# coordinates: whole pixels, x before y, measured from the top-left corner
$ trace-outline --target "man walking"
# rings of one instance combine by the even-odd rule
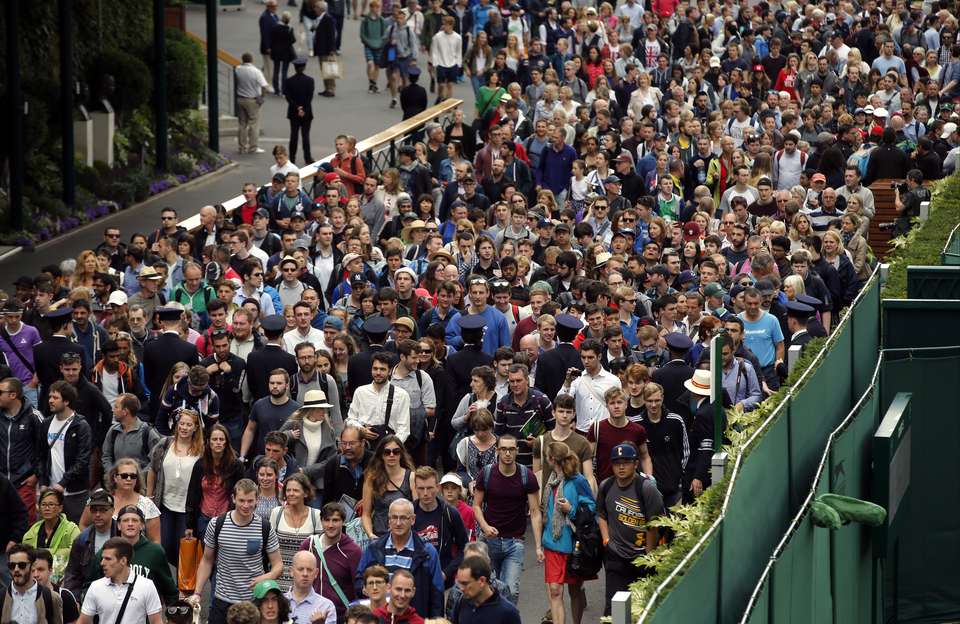
[[[542,519],[539,502],[539,487],[536,477],[529,468],[517,462],[518,442],[514,435],[506,434],[499,437],[497,445],[497,462],[486,466],[475,484],[474,513],[482,534],[482,540],[488,544],[491,563],[497,578],[502,580],[508,588],[508,600],[517,605],[519,594],[520,576],[523,566],[525,545],[526,519],[529,512],[536,549],[537,561],[542,562],[544,558],[542,543]]]
[[[301,550],[294,555],[291,565],[291,574],[293,581],[291,588],[285,595],[290,604],[291,621],[300,623],[337,624],[337,612],[333,603],[328,599],[317,593],[313,585],[319,573],[326,574],[326,570],[321,572],[317,563],[317,558],[307,550]]]
[[[347,424],[359,427],[364,439],[374,446],[384,434],[394,434],[404,443],[410,435],[410,398],[407,391],[389,382],[392,359],[388,353],[380,351],[373,354],[371,366],[372,383],[358,387],[354,392],[348,413]]]
[[[339,63],[336,55],[337,49],[336,21],[328,11],[328,6],[326,0],[319,0],[314,6],[318,16],[315,22],[314,45],[314,54],[320,63],[321,75],[323,77],[324,89],[319,95],[331,98],[335,96],[335,75],[329,73],[330,66],[324,67],[328,63]]]
[[[658,531],[649,525],[650,521],[664,514],[663,499],[653,480],[640,473],[637,448],[629,443],[618,444],[610,451],[610,462],[613,467],[613,475],[601,483],[597,499],[597,514],[604,547],[605,586],[604,615],[609,616],[612,598],[617,591],[626,591],[630,585],[639,578],[642,569],[632,564],[635,559],[656,547]]]
[[[260,581],[279,578],[283,567],[277,536],[267,521],[255,515],[258,489],[256,483],[248,479],[240,479],[234,487],[233,492],[234,509],[214,519],[208,524],[204,538],[204,550],[197,574],[195,592],[191,598],[195,603],[200,601],[207,582],[214,575],[215,586],[208,620],[209,624],[226,624],[227,610],[231,605],[252,599],[252,588]],[[269,560],[269,569],[265,569],[265,560]]]
[[[120,537],[114,537],[107,541],[102,550],[101,567],[104,577],[92,583],[84,599],[78,624],[92,624],[95,617],[99,617],[99,621],[117,624],[142,624],[145,620],[150,624],[161,624],[163,620],[161,615],[162,605],[156,588],[151,580],[140,576],[133,571],[130,564],[133,557],[133,546],[126,540]],[[130,597],[126,600],[118,599],[118,595]]]
[[[257,456],[264,453],[266,435],[273,431],[279,431],[286,421],[301,405],[291,399],[288,392],[289,380],[289,375],[285,369],[275,369],[269,374],[268,385],[269,395],[256,401],[253,406],[241,442],[240,457],[244,458],[250,455]]]
[[[246,52],[241,56],[242,64],[235,68],[235,77],[238,106],[238,122],[239,126],[238,141],[240,154],[262,153],[265,151],[258,147],[259,133],[259,116],[264,94],[273,91],[262,71],[253,64],[253,54]],[[270,62],[265,59],[265,64]]]
[[[60,595],[36,583],[32,574],[32,566],[36,558],[35,550],[24,544],[15,544],[8,552],[8,565],[12,578],[11,584],[4,589],[3,604],[5,614],[9,608],[9,614],[2,617],[4,622],[17,622],[17,624],[63,624],[63,609]]]
[[[0,428],[0,475],[8,479],[16,490],[28,514],[28,519],[31,524],[36,520],[37,510],[36,492],[40,463],[36,450],[42,442],[43,430],[43,419],[39,411],[24,398],[22,381],[15,377],[9,377],[0,381],[0,420],[3,424]]]
[[[73,410],[77,400],[77,391],[69,382],[60,380],[50,387],[48,401],[51,417],[45,421],[43,435],[44,444],[39,445],[40,455],[40,485],[52,488],[64,494],[64,510],[70,521],[79,522],[87,498],[92,435],[91,428],[85,419]]]
[[[778,319],[761,308],[762,296],[756,288],[748,288],[744,294],[744,300],[745,310],[738,316],[744,321],[744,343],[758,358],[761,368],[758,372],[771,390],[776,391],[780,387],[779,378],[776,372],[776,366],[784,362],[784,337]]]
[[[310,129],[313,118],[312,101],[315,85],[313,78],[305,74],[306,59],[299,57],[293,61],[295,74],[284,83],[283,91],[288,103],[287,117],[290,123],[289,157],[291,161],[296,161],[296,157],[300,135],[303,141],[304,164],[309,164],[313,162],[310,144]]]

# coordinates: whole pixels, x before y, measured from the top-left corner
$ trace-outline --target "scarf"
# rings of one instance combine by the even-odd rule
[[[323,420],[317,422],[304,418],[302,422],[302,437],[303,441],[307,447],[307,460],[306,465],[310,465],[316,462],[317,457],[318,457],[323,446],[322,439],[322,428],[325,423]]]
[[[562,474],[552,472],[547,482],[548,489],[555,490],[551,522],[551,526],[552,536],[554,540],[559,540],[566,523],[566,514],[560,510],[557,500],[558,497],[562,497],[563,491],[563,479]]]
[[[841,238],[843,242],[845,247],[849,245],[849,243],[856,231],[847,232],[841,231]]]

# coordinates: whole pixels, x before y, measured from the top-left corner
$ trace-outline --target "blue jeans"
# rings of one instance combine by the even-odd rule
[[[186,529],[186,514],[170,510],[163,506],[160,507],[161,514],[160,518],[161,522],[161,544],[163,547],[169,564],[176,568],[179,562],[179,542]]]
[[[519,588],[519,581],[523,566],[525,547],[524,538],[488,538],[484,537],[483,540],[488,546],[492,569],[496,575],[508,588],[507,598],[514,604],[518,604]]]
[[[202,514],[198,514],[197,525],[195,528],[195,535],[203,544],[206,531],[208,525],[212,519]],[[216,583],[215,574],[211,574],[209,581],[210,591],[212,597],[215,593]]]
[[[24,399],[36,408],[41,411],[46,411],[38,405],[38,389],[29,386],[24,384],[22,388]]]

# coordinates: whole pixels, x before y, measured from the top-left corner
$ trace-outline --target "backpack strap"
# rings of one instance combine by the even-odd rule
[[[484,488],[484,492],[487,492],[489,488],[489,484],[492,473],[493,463],[489,463],[484,466],[482,477],[482,480]]]
[[[414,370],[415,374],[418,385],[418,387],[422,392],[422,372],[419,368]]]
[[[394,400],[395,387],[391,383],[388,392],[387,403],[385,413],[384,422],[384,426],[389,426],[392,408]]]
[[[44,586],[38,584],[38,588],[44,605],[46,622],[49,624],[54,624],[54,610],[51,590]]]

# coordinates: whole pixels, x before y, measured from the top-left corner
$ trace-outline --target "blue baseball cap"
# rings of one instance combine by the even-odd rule
[[[638,459],[638,454],[636,448],[631,444],[624,443],[616,446],[611,450],[610,462],[625,461],[632,461]]]

